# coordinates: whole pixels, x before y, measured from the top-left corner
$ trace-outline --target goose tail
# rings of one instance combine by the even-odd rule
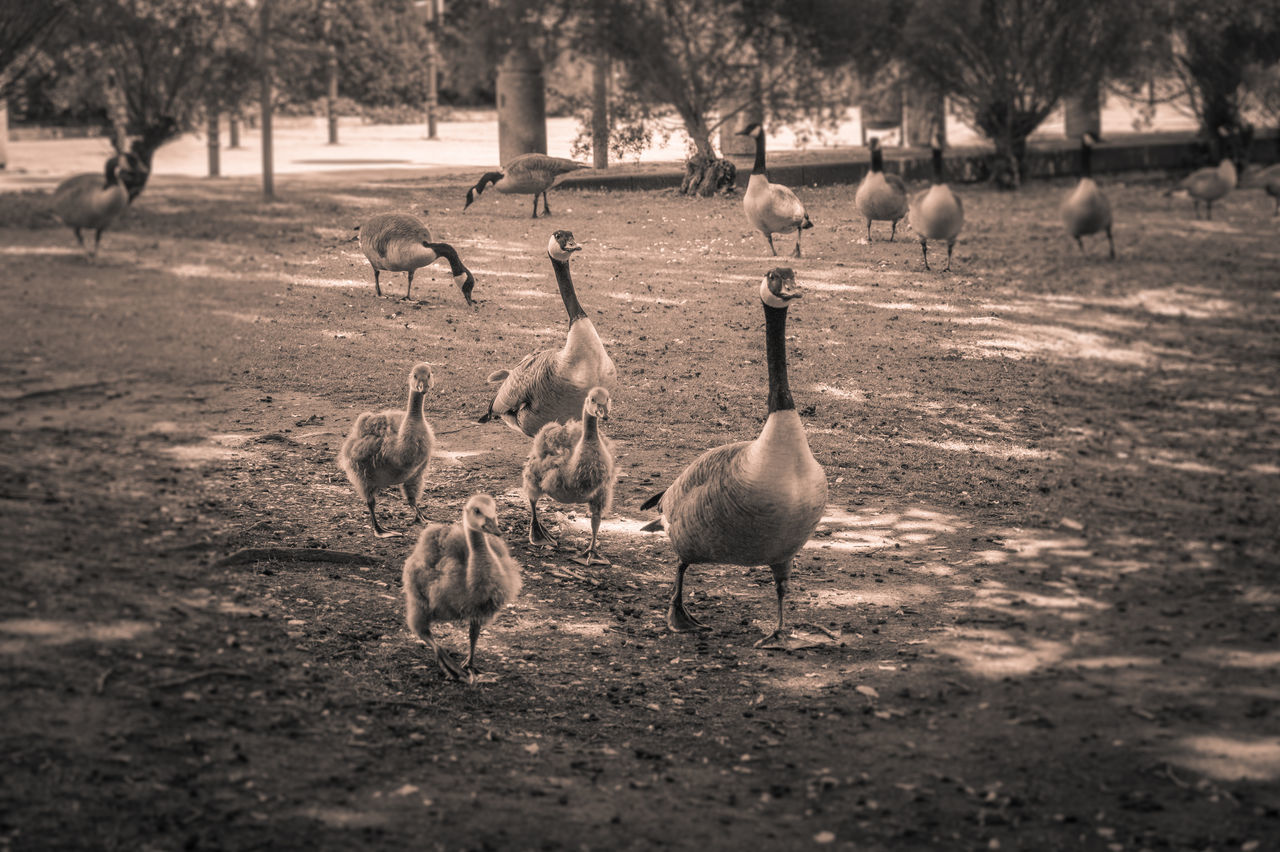
[[[641,527],[641,531],[650,532],[657,532],[665,529],[663,519],[659,518]]]
[[[647,499],[640,507],[643,510],[647,510],[657,506],[660,501],[665,494],[665,488],[663,491],[656,494]]]

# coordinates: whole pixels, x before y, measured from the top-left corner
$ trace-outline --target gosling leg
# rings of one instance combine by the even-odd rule
[[[947,263],[944,271],[950,272],[952,255],[954,247],[954,241],[949,241],[947,247]]]
[[[531,516],[530,514],[529,542],[536,545],[547,544],[554,546],[557,542],[546,530],[539,520],[536,512],[537,497],[532,497],[529,501]]]
[[[376,515],[375,506],[376,500],[371,496],[367,501],[367,505],[371,522],[375,536],[380,538],[399,537],[403,535],[400,532],[383,528],[379,523]]]
[[[610,562],[599,554],[596,548],[598,532],[601,520],[601,507],[592,506],[591,523],[592,533],[589,547],[579,555],[572,557],[571,561],[586,566],[595,564],[609,566]]]
[[[468,655],[462,666],[462,670],[467,676],[469,682],[474,683],[477,674],[481,674],[482,670],[476,665],[475,661],[476,647],[481,630],[481,626],[480,622],[472,620],[469,625],[469,646]]]
[[[423,475],[420,473],[401,484],[401,490],[409,506],[415,515],[415,520],[422,523],[426,523],[430,520],[423,513],[417,502],[421,494]]]

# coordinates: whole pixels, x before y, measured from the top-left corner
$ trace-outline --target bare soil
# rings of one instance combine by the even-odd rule
[[[671,193],[551,192],[552,218],[530,221],[527,197],[487,196],[462,215],[467,176],[433,182],[335,177],[283,185],[282,200],[263,205],[252,182],[169,182],[148,188],[91,264],[46,214],[47,195],[6,195],[0,226],[6,334],[0,344],[0,532],[4,540],[0,635],[4,666],[0,848],[125,849],[1280,849],[1280,587],[1280,314],[1277,223],[1260,191],[1237,191],[1202,223],[1157,180],[1110,184],[1120,259],[1112,264],[1097,241],[1082,258],[1056,223],[1065,183],[1034,185],[1015,195],[963,187],[969,221],[951,274],[924,271],[911,233],[861,246],[850,186],[800,189],[817,227],[804,233],[804,259],[770,258],[733,197],[691,201]],[[671,635],[662,622],[675,564],[664,536],[641,533],[640,504],[706,448],[757,434],[767,397],[758,280],[771,265],[793,265],[808,295],[789,312],[791,385],[830,485],[830,512],[799,559],[788,607],[796,650],[753,649],[774,616],[769,570],[697,565],[688,575],[689,608],[713,628],[707,635]],[[379,540],[333,459],[358,412],[403,404],[408,369],[420,359],[434,363],[439,386],[425,407],[442,443],[423,500],[433,520],[453,521],[472,492],[496,495],[506,540],[524,567],[525,592],[481,636],[481,683],[448,683],[404,626],[399,574],[413,538]],[[485,375],[562,339],[566,325],[544,250],[553,228],[569,228],[587,248],[572,262],[579,293],[619,367],[621,386],[606,432],[618,445],[622,478],[601,542],[612,568],[569,563],[588,532],[573,507],[552,513],[563,551],[531,549],[519,481],[527,440],[499,424],[475,425],[489,400]],[[351,226],[382,209],[419,210],[475,271],[479,309],[467,309],[442,264],[419,273],[411,303],[394,275],[378,300]],[[387,525],[413,532],[405,502],[389,491],[380,504]],[[273,559],[221,562],[244,548],[275,548]],[[450,628],[445,642],[464,648],[465,628]]]

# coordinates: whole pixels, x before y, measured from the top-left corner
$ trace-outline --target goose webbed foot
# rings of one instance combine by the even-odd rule
[[[670,630],[674,632],[687,632],[706,631],[711,629],[690,615],[681,600],[672,599],[666,618],[666,622]]]
[[[571,557],[571,561],[584,566],[596,565],[611,566],[611,562],[600,555],[597,549],[593,547],[590,547],[581,553],[575,556]]]
[[[752,647],[768,650],[790,650],[788,631],[780,626],[771,633],[754,643]]]

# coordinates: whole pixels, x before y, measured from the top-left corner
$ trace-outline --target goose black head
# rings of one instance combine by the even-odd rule
[[[777,308],[786,308],[791,300],[803,297],[795,278],[794,269],[787,267],[778,267],[767,272],[760,287],[760,298],[766,306]]]
[[[462,272],[453,276],[456,284],[460,289],[468,305],[476,306],[471,294],[474,290],[475,280],[470,270],[464,268]]]
[[[754,137],[759,137],[763,132],[762,124],[756,123],[751,123],[743,129],[734,134]]]
[[[548,242],[547,250],[550,257],[554,260],[567,262],[574,253],[581,250],[582,246],[577,243],[571,231],[562,229],[554,231]]]
[[[868,146],[869,150],[874,152],[880,148],[880,141],[878,137],[873,136],[868,139]]]
[[[496,536],[501,534],[497,524],[497,516],[496,503],[490,495],[484,494],[474,494],[467,502],[464,508],[463,519],[465,527],[472,530],[482,530]]]
[[[430,365],[426,363],[419,363],[412,369],[410,377],[410,387],[413,392],[418,393],[425,393],[426,391],[435,387],[435,381],[432,369]]]
[[[931,149],[941,150],[945,147],[941,132],[935,129],[932,133],[930,139],[930,145]]]
[[[1084,146],[1093,147],[1101,142],[1100,138],[1092,131],[1085,131],[1081,136],[1081,141]]]

